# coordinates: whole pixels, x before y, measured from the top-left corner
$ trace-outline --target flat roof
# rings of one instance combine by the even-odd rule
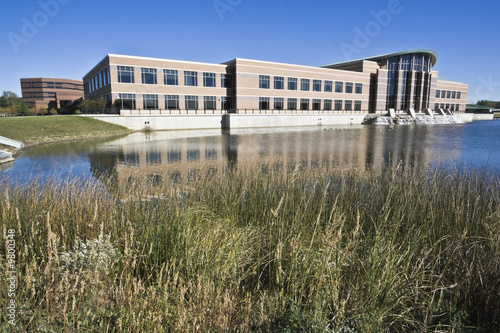
[[[430,55],[431,57],[432,66],[434,66],[437,60],[438,56],[434,51],[426,49],[412,49],[414,50],[409,50],[392,53],[380,55],[372,57],[363,58],[342,62],[329,64],[321,67],[326,67],[338,65],[342,65],[360,62],[365,60],[370,61],[377,61],[390,58],[391,57],[397,56],[417,53]]]

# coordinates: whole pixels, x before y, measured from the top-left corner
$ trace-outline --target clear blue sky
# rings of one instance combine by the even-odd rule
[[[481,99],[500,100],[500,2],[496,0],[477,1],[395,0],[323,1],[273,0],[168,0],[163,1],[49,0],[3,1],[0,25],[0,91],[11,90],[20,95],[20,77],[52,77],[80,79],[108,53],[219,63],[238,57],[314,66],[405,50],[420,48],[431,49],[439,55],[435,68],[441,77],[469,84],[469,102]]]

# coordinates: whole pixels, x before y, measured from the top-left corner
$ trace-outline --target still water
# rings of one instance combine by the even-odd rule
[[[0,179],[7,177],[23,183],[35,178],[40,179],[54,178],[64,180],[78,176],[90,180],[98,179],[103,174],[116,176],[119,180],[121,174],[135,174],[153,181],[161,181],[159,175],[167,175],[173,181],[187,179],[207,170],[215,172],[253,163],[265,163],[271,159],[292,165],[299,164],[311,167],[326,165],[341,168],[355,168],[366,171],[398,165],[405,167],[440,165],[456,165],[500,171],[500,120],[448,125],[373,126],[352,126],[282,129],[233,130],[224,133],[219,130],[134,133],[124,136],[44,145],[28,149],[11,164],[0,166]]]

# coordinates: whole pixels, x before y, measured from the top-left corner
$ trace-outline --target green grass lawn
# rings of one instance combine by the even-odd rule
[[[42,143],[60,140],[100,136],[129,132],[127,128],[86,117],[76,116],[45,116],[43,117],[4,117],[0,118],[0,135],[12,139],[20,141],[28,145],[31,144]]]

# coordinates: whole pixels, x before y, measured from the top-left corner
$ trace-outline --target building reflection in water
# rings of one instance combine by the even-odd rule
[[[155,186],[165,182],[179,183],[191,181],[204,174],[225,173],[238,167],[256,164],[265,169],[271,168],[280,169],[285,165],[293,170],[297,164],[311,168],[323,167],[344,168],[353,168],[365,172],[398,166],[409,168],[421,166],[425,167],[437,160],[452,160],[458,158],[459,152],[441,145],[432,126],[352,126],[315,129],[298,129],[282,132],[271,130],[255,132],[248,131],[191,131],[136,133],[99,145],[95,151],[89,154],[94,177],[108,177],[121,186],[134,182],[147,180],[147,184]]]

